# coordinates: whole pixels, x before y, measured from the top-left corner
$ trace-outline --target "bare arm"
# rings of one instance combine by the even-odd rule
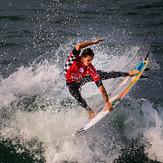
[[[107,94],[106,90],[102,84],[99,88],[103,97],[105,101],[105,103],[109,103],[108,95]]]
[[[108,103],[109,103],[109,100],[106,90],[102,84],[99,88],[103,97],[105,101],[106,105],[106,109],[104,110],[107,110],[111,112],[113,109],[112,105],[110,104],[106,104]]]
[[[104,39],[99,39],[97,40],[88,42],[84,42],[79,44],[75,47],[77,51],[80,51],[81,49],[94,44],[98,44],[100,41],[104,41]]]

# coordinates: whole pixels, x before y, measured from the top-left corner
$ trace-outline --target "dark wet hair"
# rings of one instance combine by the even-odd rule
[[[86,48],[82,53],[81,57],[82,56],[85,58],[88,56],[94,57],[94,53],[92,49],[90,48]]]

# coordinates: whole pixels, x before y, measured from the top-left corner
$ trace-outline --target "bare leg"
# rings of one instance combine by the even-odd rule
[[[80,85],[77,83],[71,83],[67,84],[67,85],[69,89],[70,94],[76,99],[81,106],[87,110],[89,114],[89,118],[91,119],[95,117],[95,115],[93,111],[91,109],[87,104],[85,100],[81,95],[80,90]]]
[[[140,71],[136,69],[137,70],[135,70],[128,72],[129,76],[134,76],[140,73]]]

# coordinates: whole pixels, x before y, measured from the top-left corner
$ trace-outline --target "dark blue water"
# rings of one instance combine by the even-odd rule
[[[163,97],[162,99],[163,86],[163,2],[159,0],[115,1],[99,0],[42,0],[38,1],[34,0],[9,0],[5,1],[0,1],[0,163],[26,163],[30,162],[65,163],[131,163],[149,163],[163,162]],[[96,68],[106,71],[120,70],[135,57],[131,64],[129,64],[123,71],[129,71],[136,67],[151,48],[149,56],[149,65],[150,69],[146,74],[150,78],[144,81],[140,80],[128,95],[114,111],[98,124],[83,135],[75,138],[71,136],[74,132],[82,126],[88,119],[87,114],[76,102],[70,95],[65,85],[65,80],[63,72],[64,63],[75,45],[82,42],[95,40],[103,37],[105,41],[98,45],[91,46],[95,53],[95,57],[93,63]],[[90,106],[96,111],[103,105],[103,100],[98,89],[93,82],[83,86],[82,93]],[[103,83],[110,94],[122,79],[111,79]],[[152,33],[144,43],[142,48],[138,55],[137,54],[141,47],[146,35],[151,31],[155,32],[156,36]]]

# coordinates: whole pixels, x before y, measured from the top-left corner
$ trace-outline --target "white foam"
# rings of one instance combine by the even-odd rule
[[[59,82],[59,76],[58,76],[60,72],[56,67],[55,65],[49,65],[48,61],[43,63],[45,64],[41,64],[35,65],[36,67],[34,71],[32,66],[28,67],[20,67],[17,71],[12,74],[7,78],[6,79],[2,79],[0,85],[0,107],[5,106],[9,104],[13,101],[17,99],[20,94],[27,95],[45,94],[48,92],[49,94],[55,92],[57,88],[56,87],[55,82]]]
[[[150,144],[149,147],[146,147],[146,151],[148,155],[148,157],[154,160],[159,160],[157,161],[163,162],[163,128],[163,117],[161,117],[158,113],[153,107],[151,103],[147,102],[145,102],[142,107],[144,114],[146,115],[145,120],[148,125],[147,129],[144,134],[144,136]],[[160,109],[160,113],[161,113],[161,111],[163,116],[163,112],[161,107]]]

